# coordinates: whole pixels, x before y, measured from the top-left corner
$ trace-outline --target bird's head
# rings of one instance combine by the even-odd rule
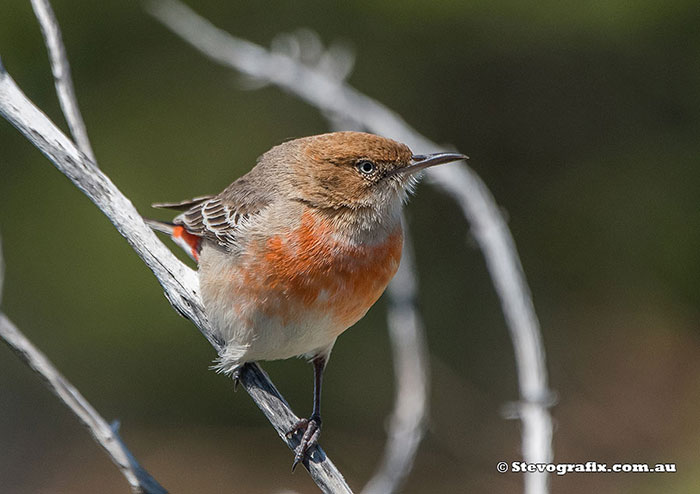
[[[277,169],[284,177],[285,192],[292,199],[301,201],[315,208],[338,210],[363,210],[379,212],[400,206],[416,182],[416,174],[427,167],[468,158],[462,154],[450,153],[440,153],[428,155],[414,155],[406,145],[380,136],[359,132],[336,132],[292,140],[277,146],[261,157],[261,162],[277,163]]]

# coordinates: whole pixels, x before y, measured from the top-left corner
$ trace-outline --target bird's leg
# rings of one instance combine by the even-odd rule
[[[322,382],[323,374],[327,360],[325,356],[317,356],[312,361],[314,368],[314,393],[313,412],[309,419],[300,419],[287,434],[289,438],[299,431],[303,431],[303,435],[296,451],[292,468],[292,472],[299,463],[303,461],[308,451],[317,444],[320,433],[321,425],[320,407]]]

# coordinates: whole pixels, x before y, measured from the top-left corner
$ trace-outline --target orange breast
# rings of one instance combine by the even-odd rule
[[[320,219],[308,212],[303,215],[301,225],[288,235],[273,237],[250,251],[244,264],[241,288],[258,300],[258,308],[267,315],[280,317],[284,320],[306,316],[306,312],[332,315],[338,334],[359,320],[381,295],[398,268],[402,247],[402,235],[400,227],[383,241],[372,245],[350,245],[334,240],[334,227],[329,220]]]

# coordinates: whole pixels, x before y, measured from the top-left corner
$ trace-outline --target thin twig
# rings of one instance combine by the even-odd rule
[[[427,416],[428,394],[428,359],[422,320],[416,306],[417,290],[416,272],[409,232],[404,220],[404,247],[400,267],[388,290],[389,300],[388,325],[393,352],[394,373],[397,384],[394,407],[389,424],[388,437],[383,457],[376,472],[363,489],[363,494],[388,494],[398,491],[411,471],[418,447],[424,435]]]
[[[43,378],[50,389],[79,419],[87,428],[97,443],[101,446],[129,483],[134,493],[153,494],[166,494],[167,492],[151,475],[142,468],[123,442],[116,428],[112,428],[70,382],[65,379],[43,353],[34,346],[4,314],[0,311],[0,336],[11,349],[26,363]]]
[[[108,218],[154,274],[163,288],[166,297],[174,308],[184,317],[189,318],[219,353],[224,345],[214,334],[208,323],[199,294],[197,274],[177,259],[146,225],[132,204],[100,169],[84,154],[27,98],[0,64],[0,114],[14,126],[89,198]],[[276,430],[290,430],[296,419],[286,403],[272,400],[278,393],[267,377],[261,373],[245,372],[240,382],[256,403],[264,412]],[[303,462],[312,478],[324,492],[343,493],[351,492],[340,473],[318,446],[312,461]],[[283,439],[292,450],[298,445],[298,438]]]
[[[520,396],[519,415],[523,423],[522,450],[524,460],[528,462],[549,462],[552,458],[552,423],[548,407],[551,400],[547,377],[544,347],[531,296],[511,234],[499,209],[488,189],[475,172],[467,166],[450,165],[430,169],[427,174],[430,180],[456,200],[472,227],[473,234],[483,253],[506,319],[514,349]],[[372,132],[394,138],[407,144],[415,153],[434,152],[443,148],[423,136],[410,126],[396,113],[341,81],[330,78],[322,72],[282,53],[273,52],[221,30],[177,0],[158,0],[148,5],[149,11],[166,26],[211,59],[261,81],[275,84],[309,103],[325,113],[358,123]],[[548,477],[545,472],[525,475],[525,493],[530,494],[548,493]]]
[[[84,153],[94,162],[95,158],[87,133],[85,125],[77,103],[70,71],[70,67],[63,42],[59,25],[49,1],[45,0],[30,0],[40,26],[48,52],[56,90],[60,105],[72,135],[79,149]]]
[[[79,419],[88,429],[95,440],[105,451],[124,476],[135,494],[167,494],[167,492],[148,472],[143,469],[120,437],[117,426],[111,427],[72,384],[66,380],[44,354],[33,345],[7,317],[0,311],[0,338],[26,363],[45,380],[46,384],[57,396]],[[0,241],[0,303],[2,299],[2,293],[4,282],[4,259]]]

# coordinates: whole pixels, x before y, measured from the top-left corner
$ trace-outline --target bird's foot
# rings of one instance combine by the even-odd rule
[[[238,366],[232,373],[231,376],[233,380],[234,384],[233,383],[234,392],[236,392],[238,387],[240,383],[242,366]]]
[[[304,432],[299,445],[295,452],[295,456],[291,471],[294,471],[297,465],[303,461],[308,451],[317,445],[320,434],[321,426],[321,417],[317,415],[313,415],[308,419],[300,419],[286,435],[289,439],[298,432]]]

